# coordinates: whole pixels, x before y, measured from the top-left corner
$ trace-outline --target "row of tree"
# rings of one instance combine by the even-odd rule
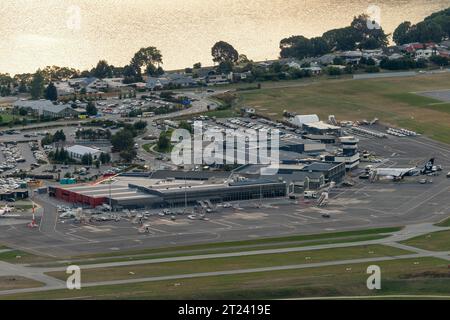
[[[400,24],[393,33],[393,39],[397,45],[402,45],[402,44],[418,42],[423,43],[430,42],[434,42],[438,43],[445,39],[450,39],[450,8],[444,10],[434,13],[426,18],[422,21],[416,24],[406,21]]]
[[[300,59],[319,56],[338,50],[373,49],[384,47],[388,45],[388,36],[380,26],[373,27],[374,25],[369,16],[363,14],[354,18],[349,27],[335,29],[325,32],[322,36],[309,39],[300,35],[289,37],[281,40],[280,45],[280,56],[283,58],[296,58]],[[414,24],[408,21],[401,23],[396,29],[393,34],[393,39],[398,46],[406,43],[421,42],[419,43],[434,42],[438,43],[450,37],[450,8],[431,14],[421,22]]]
[[[374,49],[379,48],[388,44],[388,36],[380,26],[373,28],[369,16],[364,14],[355,17],[349,26],[344,28],[334,29],[324,33],[321,37],[317,37],[309,39],[303,36],[292,36],[281,40],[280,45],[280,56],[283,58],[296,58],[300,59],[318,56],[326,54],[336,50]]]

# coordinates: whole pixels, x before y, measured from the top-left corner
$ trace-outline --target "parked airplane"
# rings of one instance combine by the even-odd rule
[[[435,159],[431,158],[422,168],[417,167],[405,168],[376,168],[371,171],[377,175],[375,176],[381,176],[386,178],[390,178],[394,180],[400,180],[404,178],[402,177],[409,176],[413,176],[424,175],[432,173],[438,171],[440,167],[434,165]]]

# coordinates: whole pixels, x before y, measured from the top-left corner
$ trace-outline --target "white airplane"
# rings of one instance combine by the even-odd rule
[[[4,215],[3,214],[12,212],[12,208],[11,208],[7,205],[5,206],[1,209],[0,210],[0,215]]]
[[[437,171],[438,169],[434,164],[435,158],[431,158],[422,168],[417,167],[405,168],[376,168],[372,170],[377,176],[394,179],[395,180],[400,180],[404,178],[402,177],[409,176],[415,176],[429,174]]]
[[[13,214],[12,212],[13,208],[11,208],[6,205],[6,206],[1,209],[0,210],[0,218],[16,218],[21,216],[18,214]]]

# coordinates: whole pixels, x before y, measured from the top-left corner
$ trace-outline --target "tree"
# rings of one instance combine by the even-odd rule
[[[134,129],[138,130],[136,131],[141,131],[145,129],[148,125],[149,124],[145,121],[138,121],[133,124]]]
[[[307,57],[312,56],[312,49],[310,40],[303,36],[293,36],[288,38],[282,39],[280,43],[280,50],[281,48],[280,56],[283,58],[296,57],[294,58],[302,59]]]
[[[181,129],[184,129],[188,131],[192,134],[194,131],[193,126],[189,123],[186,121],[181,121],[179,125],[180,130]]]
[[[217,63],[228,62],[235,63],[238,61],[239,55],[238,51],[231,45],[228,43],[223,41],[219,41],[212,47],[212,51],[213,61]]]
[[[93,164],[93,158],[92,154],[88,153],[89,154],[84,154],[81,159],[81,163],[84,165],[89,165],[89,166]]]
[[[58,96],[57,89],[53,83],[52,81],[47,87],[45,91],[45,99],[52,101],[56,101],[58,98]]]
[[[137,156],[137,152],[136,151],[131,149],[132,150],[126,150],[121,152],[120,155],[120,156],[124,161],[129,163],[133,161],[133,159]]]
[[[43,96],[44,92],[44,78],[43,74],[41,70],[38,70],[33,76],[33,78],[31,82],[31,87],[30,91],[32,99],[37,100],[41,98]]]
[[[193,69],[199,69],[203,66],[202,65],[199,61],[197,64],[196,62],[193,66]]]
[[[448,66],[450,64],[450,60],[447,58],[442,56],[436,55],[433,56],[428,59],[433,63],[439,66]]]
[[[113,146],[114,150],[119,151],[119,152],[133,148],[134,144],[133,134],[129,130],[123,129],[114,134],[111,138],[111,143]]]
[[[102,152],[99,157],[99,159],[102,164],[106,164],[111,162],[111,158],[109,154],[108,153],[104,153]]]
[[[220,63],[217,69],[218,69],[218,72],[221,73],[227,74],[231,72],[233,69],[233,63],[230,61],[222,61],[224,62],[220,62]]]
[[[157,145],[159,151],[161,152],[165,152],[169,150],[170,148],[171,143],[170,134],[169,132],[163,132],[165,131],[161,132]]]
[[[246,64],[250,62],[250,61],[246,55],[244,54],[239,54],[239,55],[237,63],[240,64]]]
[[[155,47],[145,47],[147,48],[142,48],[137,52],[135,54],[130,62],[130,66],[132,66],[139,75],[142,73],[142,68],[145,68],[146,72],[150,72],[158,70],[158,69],[160,73],[162,69],[159,68],[162,63],[162,55],[160,51]]]
[[[394,42],[398,45],[402,45],[406,43],[410,42],[408,38],[408,34],[411,28],[411,22],[407,21],[406,21],[402,23],[394,30],[393,37]]]
[[[66,141],[66,137],[62,129],[60,130],[55,132],[55,133],[52,140],[54,141],[52,142],[60,142],[60,141],[64,142]]]
[[[331,76],[337,76],[342,74],[342,73],[341,69],[334,67],[328,67],[326,70],[327,74]]]
[[[129,65],[125,66],[123,71],[124,81],[123,79],[124,84],[128,84],[142,81],[142,76],[140,71],[140,67],[139,69],[136,67],[132,65]]]
[[[98,111],[95,105],[92,101],[89,101],[86,108],[86,113],[90,116],[96,116],[98,113]]]
[[[375,49],[387,46],[388,42],[387,36],[384,32],[381,26],[374,27],[370,27],[372,22],[367,14],[363,14],[354,18],[351,24],[351,28],[355,30],[358,37],[359,37],[358,46],[361,49]]]
[[[434,13],[427,17],[422,21],[414,25],[409,22],[404,22],[399,25],[394,32],[393,39],[397,45],[408,43],[417,42],[423,43],[430,42],[439,42],[450,37],[450,8]]]
[[[107,61],[103,60],[100,60],[97,64],[95,68],[91,72],[93,76],[101,79],[108,78],[113,76],[113,66],[110,66]]]

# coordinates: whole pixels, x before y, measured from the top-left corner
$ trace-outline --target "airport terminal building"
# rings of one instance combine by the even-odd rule
[[[179,207],[195,205],[200,201],[209,201],[213,203],[269,198],[283,197],[287,195],[287,182],[276,179],[248,179],[240,177],[236,179],[224,179],[206,175],[196,179],[191,179],[187,176],[193,174],[188,172],[178,172],[169,171],[141,176],[127,176],[117,177],[117,181],[112,184],[106,184],[60,187],[49,187],[49,195],[74,204],[93,208],[105,204],[111,204],[114,210],[146,208],[162,208]]]

